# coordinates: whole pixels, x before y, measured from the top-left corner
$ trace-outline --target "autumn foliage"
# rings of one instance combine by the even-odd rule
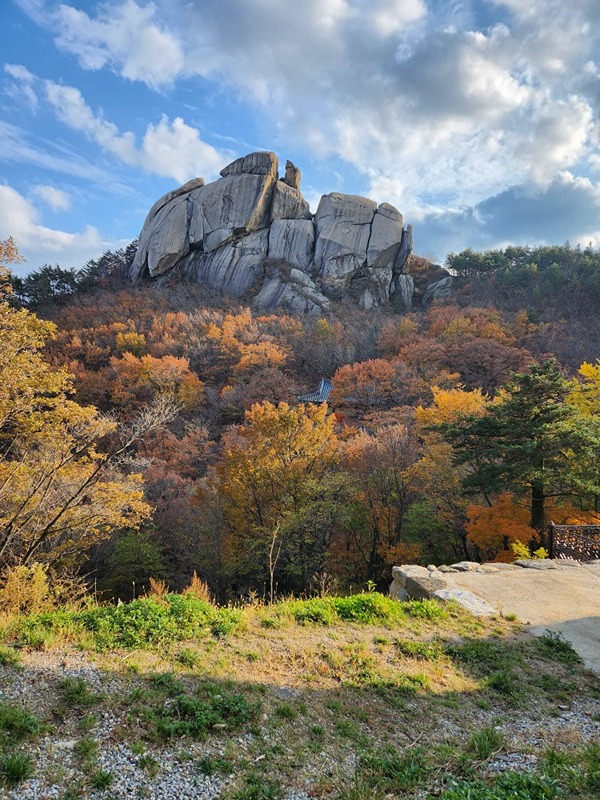
[[[538,521],[598,522],[600,499],[596,470],[600,447],[595,428],[600,402],[600,363],[592,346],[577,363],[567,360],[544,371],[547,353],[563,349],[564,323],[537,320],[521,306],[505,311],[482,299],[469,303],[464,284],[457,294],[461,302],[446,301],[404,314],[336,305],[329,315],[294,317],[282,310],[264,314],[196,285],[174,283],[157,291],[144,286],[128,287],[118,277],[133,249],[104,256],[79,276],[55,274],[74,283],[61,297],[45,295],[49,271],[19,283],[7,271],[20,257],[11,239],[1,242],[0,367],[0,570],[43,562],[43,570],[89,573],[112,596],[130,596],[133,583],[153,577],[178,590],[190,585],[193,576],[220,599],[253,593],[309,592],[327,576],[350,588],[374,581],[384,588],[394,563],[511,558],[511,542],[530,543],[536,536],[529,513],[534,499]],[[510,452],[530,456],[533,442],[544,455],[545,484],[533,457],[528,472],[512,469]],[[334,388],[327,405],[301,404],[297,398],[315,389],[322,377],[332,379]],[[542,394],[548,426],[535,424]]]

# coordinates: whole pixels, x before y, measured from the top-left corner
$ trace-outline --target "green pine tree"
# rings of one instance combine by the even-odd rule
[[[481,492],[485,497],[504,491],[529,497],[532,527],[541,531],[544,527],[547,500],[552,497],[594,497],[600,494],[600,480],[596,467],[600,450],[600,421],[584,417],[578,410],[566,402],[569,386],[556,361],[552,359],[532,367],[523,374],[512,373],[502,402],[490,406],[484,417],[465,417],[458,423],[439,426],[439,430],[454,447],[456,464],[472,464],[472,470],[462,481],[467,492]]]

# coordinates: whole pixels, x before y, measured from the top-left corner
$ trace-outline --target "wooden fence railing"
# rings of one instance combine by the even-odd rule
[[[556,525],[552,522],[548,527],[548,546],[550,558],[559,559],[571,559],[579,561],[585,561],[600,559],[600,525]]]

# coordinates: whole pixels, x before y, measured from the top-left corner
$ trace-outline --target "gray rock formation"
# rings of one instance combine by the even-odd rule
[[[406,270],[412,247],[412,228],[403,229],[403,216],[389,203],[378,204],[364,197],[334,193],[323,196],[314,217],[300,190],[301,171],[288,160],[284,178],[279,178],[277,157],[271,152],[258,152],[235,160],[221,171],[221,179],[205,185],[199,177],[159,199],[151,209],[142,228],[139,245],[130,273],[132,280],[152,279],[169,274],[181,275],[237,297],[251,297],[260,309],[282,306],[302,313],[322,313],[327,310],[331,299],[351,298],[365,309],[386,304],[393,298],[403,310],[412,308],[415,283]],[[420,290],[439,297],[445,289],[437,284]]]

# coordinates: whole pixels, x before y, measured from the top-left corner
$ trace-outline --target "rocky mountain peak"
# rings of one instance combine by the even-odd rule
[[[282,306],[296,313],[321,313],[327,310],[332,299],[351,298],[365,309],[393,302],[408,310],[412,306],[414,283],[406,268],[412,248],[412,227],[403,227],[403,215],[389,203],[377,204],[367,198],[333,192],[322,197],[314,216],[300,190],[301,172],[289,159],[286,163],[284,176],[279,178],[278,156],[271,152],[256,152],[237,159],[222,169],[218,180],[205,185],[203,178],[195,178],[153,204],[140,233],[138,250],[131,268],[131,280],[155,279],[166,274],[178,274],[236,297],[251,296],[254,304],[262,310]]]

